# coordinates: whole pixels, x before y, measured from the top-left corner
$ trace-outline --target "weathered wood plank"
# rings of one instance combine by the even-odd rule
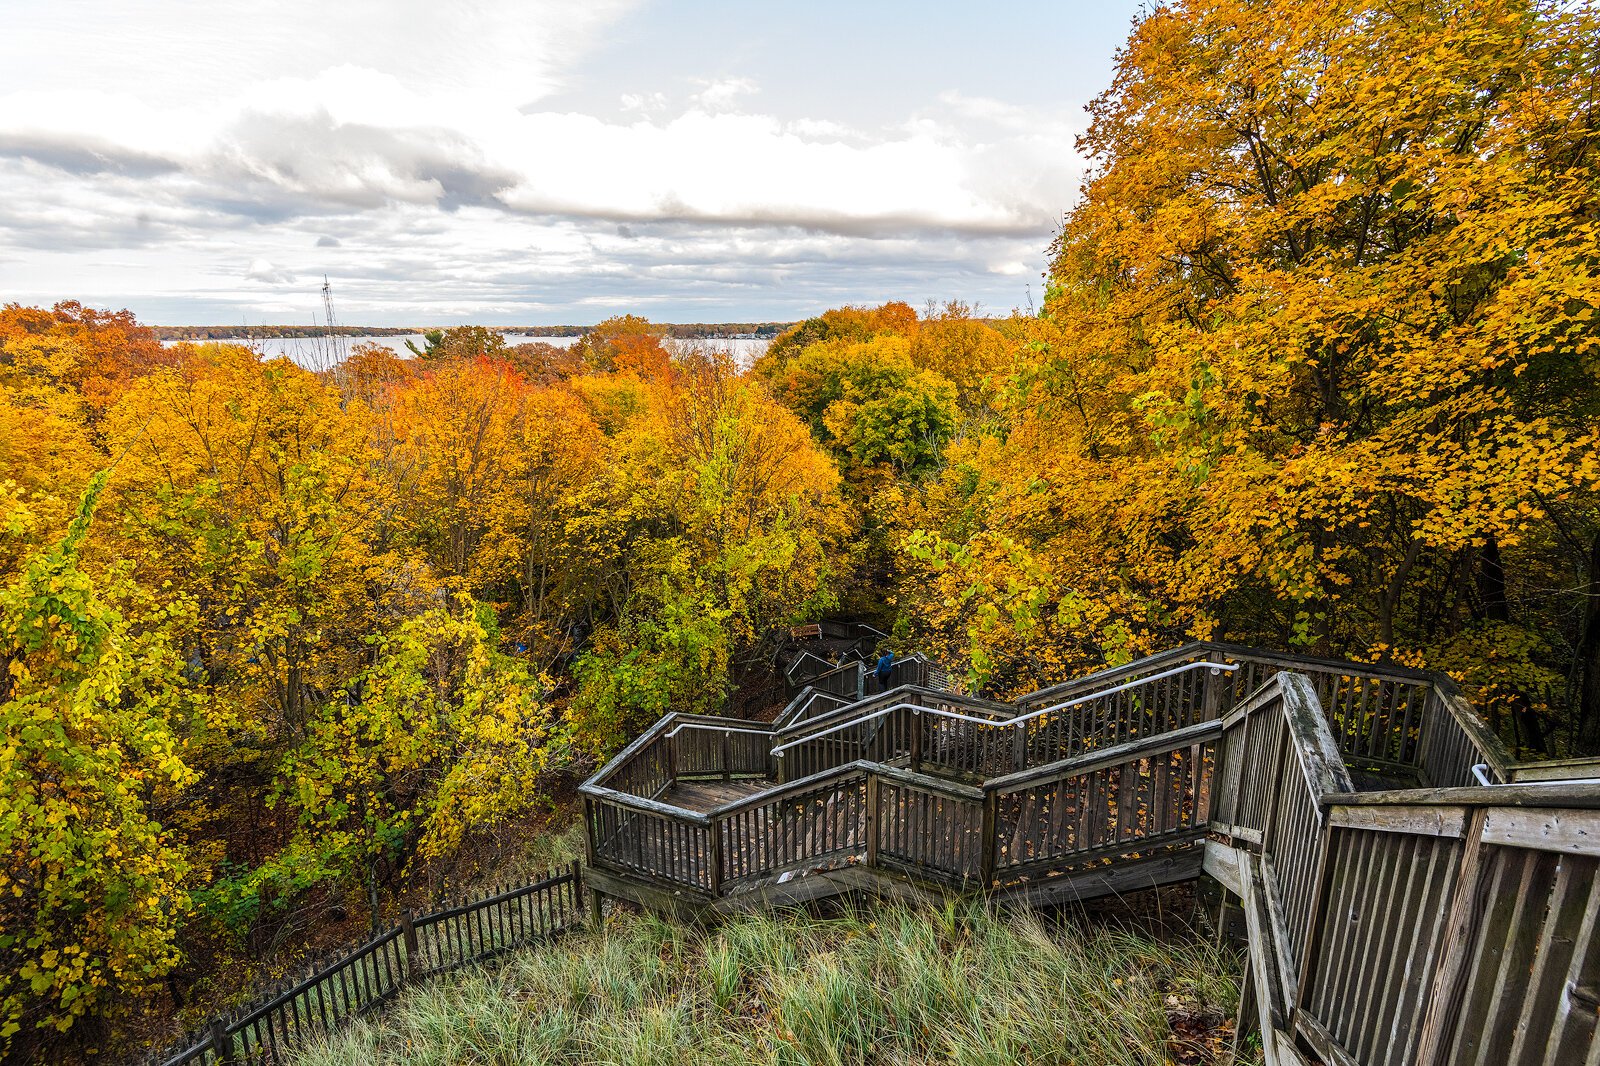
[[[1294,962],[1290,954],[1283,906],[1273,864],[1263,856],[1251,869],[1256,876],[1256,887],[1265,909],[1265,917],[1269,925],[1270,934],[1269,938],[1280,988],[1279,993],[1283,1021],[1287,1021],[1290,1007],[1298,1000],[1298,982]]]
[[[1328,727],[1314,689],[1307,677],[1298,673],[1281,673],[1276,678],[1283,695],[1283,711],[1301,768],[1313,796],[1329,793],[1344,793],[1352,790],[1351,781],[1337,742]]]
[[[1328,1030],[1312,1015],[1301,1013],[1296,1020],[1296,1030],[1318,1056],[1329,1066],[1363,1066],[1363,1064],[1343,1048]]]
[[[1415,835],[1460,838],[1464,835],[1469,812],[1466,807],[1438,807],[1397,805],[1375,807],[1353,806],[1334,806],[1329,813],[1329,823],[1338,827]]]
[[[1323,804],[1333,806],[1440,805],[1474,807],[1528,807],[1551,806],[1587,810],[1600,809],[1600,782],[1571,785],[1538,784],[1452,787],[1370,791],[1345,794],[1327,794],[1322,797]]]
[[[1236,896],[1242,896],[1243,888],[1239,868],[1243,860],[1240,850],[1229,845],[1208,839],[1205,843],[1203,854],[1203,870]]]
[[[609,789],[585,785],[580,787],[581,792],[595,800],[697,825],[708,825],[710,820],[707,814],[690,810],[670,804]]]
[[[1481,841],[1486,812],[1478,809],[1470,818],[1464,838],[1465,845],[1455,879],[1455,887],[1444,937],[1445,953],[1436,972],[1418,1045],[1416,1061],[1419,1066],[1431,1066],[1440,1061],[1450,1036],[1446,1028],[1455,1011],[1461,990],[1460,986],[1468,963],[1476,923],[1479,873],[1482,852]],[[1462,790],[1449,789],[1440,791],[1457,792]]]
[[[1272,930],[1259,883],[1255,857],[1247,855],[1239,868],[1241,881],[1244,891],[1241,900],[1248,930],[1247,951],[1253,984],[1256,989],[1257,1018],[1268,1066],[1275,1066],[1280,1061],[1275,1034],[1283,1028],[1286,1014],[1282,998],[1282,987],[1275,967],[1275,954],[1270,945]]]
[[[721,805],[762,793],[773,788],[775,783],[765,779],[736,780],[729,782],[680,780],[660,798],[662,803],[706,814]]]
[[[1492,809],[1488,811],[1483,830],[1483,843],[1583,855],[1600,855],[1600,810],[1564,810],[1552,808],[1533,808],[1517,810]]]
[[[1117,895],[1195,879],[1201,871],[1204,857],[1203,849],[1194,846],[1171,854],[1131,860],[1111,866],[1003,887],[993,895],[997,902],[1009,905],[1047,906],[1086,901],[1108,895]]]

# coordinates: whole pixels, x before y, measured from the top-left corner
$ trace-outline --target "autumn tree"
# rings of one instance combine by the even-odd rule
[[[573,349],[574,355],[592,371],[633,373],[657,376],[665,374],[670,362],[670,356],[663,344],[665,330],[641,317],[629,314],[606,319],[582,336]]]
[[[481,326],[459,326],[443,330],[432,330],[424,333],[424,346],[419,349],[412,340],[406,342],[410,351],[423,362],[435,362],[456,360],[499,359],[505,355],[507,348],[503,335],[500,331]]]
[[[1120,657],[1183,633],[1305,644],[1319,650],[1448,666],[1464,674],[1492,708],[1501,692],[1535,708],[1562,686],[1558,666],[1573,659],[1524,615],[1532,589],[1557,572],[1583,572],[1592,535],[1596,470],[1594,85],[1597,35],[1592,11],[1563,4],[1490,0],[1462,5],[1270,4],[1211,0],[1160,7],[1137,25],[1081,144],[1097,166],[1054,251],[1045,324],[1028,331],[1028,358],[1004,447],[973,453],[991,535],[1007,537],[1038,566],[1044,618],[1070,615],[1075,596],[1115,607],[1087,641],[1093,658]],[[935,565],[962,568],[958,537]]]
[[[389,407],[392,393],[410,384],[415,376],[414,361],[399,357],[390,347],[373,342],[355,344],[348,356],[331,371],[330,376],[346,402],[360,402],[373,411]]]
[[[34,555],[0,593],[0,717],[6,742],[0,750],[0,1051],[38,1046],[38,1029],[63,1031],[122,1004],[168,974],[178,962],[177,933],[190,903],[187,891],[188,861],[178,841],[153,818],[152,801],[195,780],[168,722],[180,684],[178,655],[163,639],[139,637],[106,601],[83,565],[90,523],[106,481],[104,474],[94,476],[64,538],[54,547]]]
[[[503,569],[488,569],[479,549],[495,515],[512,505],[505,497],[514,492],[513,471],[521,462],[520,445],[524,382],[504,366],[480,358],[432,367],[395,398],[394,414],[404,474],[398,493],[411,531],[427,552],[435,573],[464,590],[483,591],[505,576]],[[503,562],[503,552],[492,557]]]
[[[514,605],[505,622],[505,631],[517,633],[519,643],[547,662],[572,650],[577,626],[599,598],[603,562],[588,551],[589,545],[573,532],[581,527],[590,487],[600,475],[604,456],[602,433],[585,401],[566,388],[536,388],[525,391],[510,450],[504,488],[486,513],[487,531],[482,541],[480,568],[503,583],[507,601]]]
[[[524,663],[497,651],[497,625],[491,610],[466,599],[456,609],[430,608],[374,639],[374,662],[313,714],[305,740],[282,765],[277,797],[296,811],[299,829],[292,846],[252,874],[251,888],[273,879],[303,879],[307,868],[361,883],[375,920],[381,902],[380,891],[418,850],[431,858],[449,853],[469,834],[526,811],[539,800],[538,784],[547,768],[565,763],[565,741],[545,700],[550,682],[531,673]]]
[[[640,393],[638,411],[618,428],[585,518],[575,524],[602,561],[613,564],[619,579],[609,585],[614,621],[599,628],[574,668],[580,688],[574,714],[577,739],[592,748],[610,748],[666,709],[715,711],[727,694],[737,652],[758,642],[772,624],[830,602],[832,553],[846,527],[838,503],[838,474],[796,417],[772,400],[759,384],[736,378],[727,362],[701,358],[688,363],[677,387],[658,386]]]
[[[177,355],[163,347],[152,329],[139,325],[130,311],[113,312],[87,308],[76,301],[62,301],[49,311],[9,303],[0,308],[0,384],[10,393],[14,402],[85,420],[96,420],[121,394],[132,381],[155,368],[172,365]]]

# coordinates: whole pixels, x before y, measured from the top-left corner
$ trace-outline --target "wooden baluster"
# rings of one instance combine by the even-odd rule
[[[418,973],[420,958],[417,932],[414,925],[412,913],[409,909],[404,909],[399,916],[406,956],[402,979],[402,983],[411,981]]]
[[[720,895],[723,881],[723,849],[721,828],[726,822],[713,819],[707,827],[709,835],[709,890],[714,897]]]
[[[992,886],[995,879],[998,843],[997,836],[997,793],[987,790],[984,797],[981,826],[980,883],[985,891]]]
[[[233,1062],[232,1049],[232,1040],[227,1031],[227,1027],[221,1019],[214,1019],[210,1026],[210,1040],[213,1053],[219,1066],[225,1066]]]
[[[874,868],[878,865],[879,836],[880,782],[876,773],[869,773],[866,778],[865,849],[867,867]]]

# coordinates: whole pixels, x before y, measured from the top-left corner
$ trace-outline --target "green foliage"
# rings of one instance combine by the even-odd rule
[[[195,780],[168,725],[180,665],[166,646],[136,639],[81,566],[92,517],[106,480],[105,473],[94,476],[63,541],[29,559],[22,573],[0,592],[0,713],[5,743],[0,750],[0,1050],[10,1045],[23,1029],[49,1027],[64,1031],[82,1017],[107,1009],[114,993],[138,992],[177,965],[176,932],[190,903],[185,884],[188,863],[176,842],[152,817],[151,797],[181,789]]]
[[[716,711],[727,694],[732,640],[728,628],[729,610],[712,603],[708,586],[681,572],[663,576],[656,594],[636,600],[615,628],[600,631],[572,667],[579,691],[572,710],[575,735],[584,747],[599,754],[613,751],[648,724],[669,711],[704,714]]]
[[[432,857],[452,850],[466,834],[524,812],[537,798],[535,786],[548,766],[565,761],[565,742],[544,699],[550,684],[519,661],[496,651],[493,612],[468,602],[455,611],[434,607],[373,640],[373,665],[359,674],[345,691],[319,708],[308,725],[307,738],[284,760],[278,796],[291,804],[299,817],[299,846],[268,867],[298,863],[306,853],[318,856],[323,868],[373,879],[417,850]]]
[[[798,350],[783,366],[773,383],[775,396],[806,419],[816,434],[856,471],[885,466],[901,477],[925,473],[937,467],[942,447],[958,423],[955,387],[935,372],[917,369],[911,358],[912,344],[907,338],[890,335],[852,344],[815,343]]]

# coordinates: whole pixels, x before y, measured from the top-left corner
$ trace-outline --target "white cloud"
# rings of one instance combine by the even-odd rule
[[[829,300],[840,277],[839,300],[861,299],[863,286],[886,298],[967,295],[921,288],[933,282],[1007,292],[1036,259],[1082,173],[1072,146],[1075,121],[1048,110],[950,91],[892,128],[861,128],[837,113],[783,119],[762,111],[760,86],[747,77],[689,78],[698,89],[677,106],[661,91],[622,93],[620,117],[555,108],[552,95],[591,46],[635,5],[629,0],[479,0],[473,3],[284,0],[268,9],[234,0],[176,5],[161,16],[105,0],[13,0],[0,57],[14,91],[0,93],[0,297],[83,296],[83,278],[108,294],[188,293],[197,307],[243,300],[268,309],[262,289],[336,273],[363,314],[404,306],[482,315],[498,308],[575,307],[628,299],[713,300]],[[105,251],[86,275],[82,256]]]
[[[759,87],[752,79],[740,77],[701,80],[702,89],[691,98],[702,109],[714,112],[734,109],[742,98],[759,92]]]
[[[275,285],[286,285],[293,284],[297,278],[292,272],[275,267],[271,262],[263,258],[257,258],[250,263],[244,275],[246,280]]]
[[[623,94],[620,98],[620,103],[623,110],[627,112],[637,112],[650,113],[659,112],[668,108],[668,98],[660,91],[649,93],[633,93]]]

